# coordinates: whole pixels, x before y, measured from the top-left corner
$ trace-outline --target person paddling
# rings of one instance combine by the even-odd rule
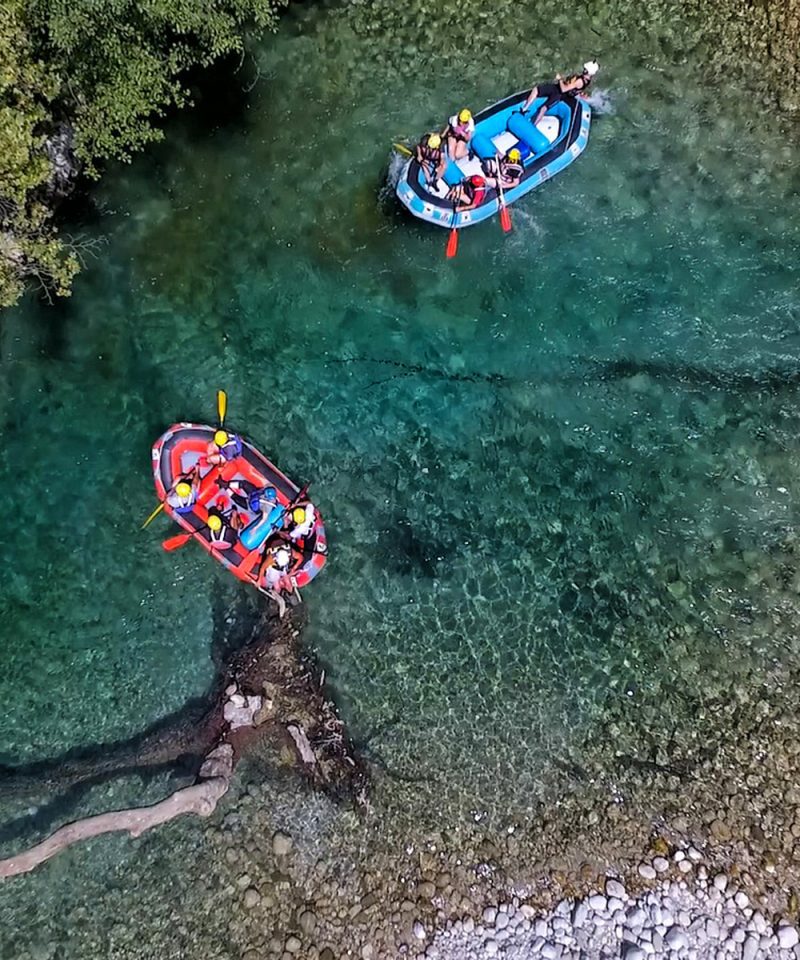
[[[518,148],[512,147],[505,156],[499,155],[495,158],[491,158],[483,161],[482,167],[487,176],[488,186],[497,187],[497,177],[499,173],[502,189],[509,189],[515,187],[520,181],[524,172],[524,167],[522,162],[521,153]]]
[[[580,74],[573,74],[566,78],[562,78],[558,74],[554,82],[538,84],[532,88],[521,109],[524,114],[536,99],[544,97],[545,101],[539,108],[532,121],[535,126],[552,106],[561,101],[567,96],[577,96],[581,94],[588,88],[599,68],[599,64],[595,61],[588,61]]]
[[[166,502],[176,513],[183,514],[191,512],[197,499],[197,494],[200,480],[199,471],[195,469],[177,482],[174,487],[166,496]]]
[[[414,156],[424,173],[429,186],[434,186],[444,171],[447,162],[442,145],[442,136],[438,133],[434,132],[424,135],[415,149]]]
[[[236,535],[232,528],[228,526],[221,512],[215,506],[208,511],[207,525],[209,533],[209,541],[212,548],[222,550],[228,549],[234,545]],[[230,532],[231,536],[227,536]]]
[[[455,209],[462,212],[476,208],[484,201],[487,190],[487,181],[483,176],[473,175],[452,188],[447,195],[447,199],[452,201]]]

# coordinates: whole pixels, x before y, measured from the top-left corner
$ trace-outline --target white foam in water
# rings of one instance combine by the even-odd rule
[[[610,93],[604,90],[595,90],[586,98],[594,113],[601,115],[612,115],[616,112],[615,107],[615,103]]]

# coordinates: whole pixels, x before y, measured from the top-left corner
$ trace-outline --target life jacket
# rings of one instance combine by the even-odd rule
[[[263,580],[266,586],[273,588],[277,586],[282,579],[291,577],[292,572],[302,563],[302,555],[290,543],[283,541],[268,548],[263,576]],[[291,583],[289,589],[296,584]]]
[[[232,540],[227,538],[227,534],[230,529],[224,518],[219,511],[214,511],[220,518],[223,522],[219,530],[214,530],[208,527],[209,540],[212,547],[216,549],[227,549],[233,545]]]
[[[469,198],[470,204],[479,205],[483,202],[487,191],[486,182],[483,177],[477,175],[473,175],[463,184]]]
[[[242,442],[240,436],[231,433],[229,436],[228,442],[219,449],[226,462],[232,460],[241,455],[242,449]]]
[[[450,133],[457,139],[467,142],[472,138],[475,130],[475,122],[473,117],[466,125],[460,123],[457,115],[453,115],[449,120]]]
[[[300,524],[296,524],[291,518],[291,510],[289,514],[290,524],[288,534],[291,540],[296,541],[301,541],[308,537],[315,524],[316,518],[315,509],[313,504],[309,502],[304,505],[298,503],[298,506],[302,506],[306,514],[305,520]]]
[[[503,179],[514,180],[521,178],[524,171],[524,167],[521,162],[513,162],[507,160],[501,163],[501,168]]]
[[[181,497],[174,489],[169,493],[166,499],[168,504],[174,509],[176,513],[183,514],[191,512],[196,500],[196,492],[193,487],[187,497]]]
[[[436,165],[441,161],[442,155],[441,147],[437,148],[430,147],[429,142],[429,135],[426,135],[419,145],[419,154],[423,161]]]

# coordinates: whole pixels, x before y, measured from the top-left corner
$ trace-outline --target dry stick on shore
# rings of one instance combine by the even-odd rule
[[[314,661],[303,652],[300,642],[300,618],[262,616],[251,640],[219,664],[220,671],[210,705],[192,737],[184,739],[185,719],[172,723],[180,749],[169,751],[169,736],[160,729],[156,751],[149,735],[143,739],[147,759],[155,754],[162,769],[165,755],[184,756],[187,743],[202,750],[197,782],[151,806],[104,813],[68,824],[22,853],[0,861],[0,878],[8,878],[31,870],[74,843],[109,832],[126,831],[133,837],[186,813],[209,817],[229,787],[236,762],[255,740],[265,739],[279,757],[290,746],[298,770],[314,785],[338,799],[349,799],[359,808],[368,809],[368,775],[363,761],[359,758],[332,701],[324,697],[323,676]],[[105,779],[114,772],[129,772],[134,761],[146,767],[131,745],[124,745],[121,767],[100,754],[94,772],[88,760],[76,766],[68,757],[63,778],[55,761],[35,768],[45,778],[39,781],[39,788],[92,782],[97,775]],[[16,796],[24,783],[31,790],[30,775],[6,768],[0,774],[0,795],[6,781]],[[190,713],[196,718],[197,710],[194,704]]]

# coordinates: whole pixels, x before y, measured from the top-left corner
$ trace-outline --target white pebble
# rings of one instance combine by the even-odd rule
[[[701,852],[697,850],[693,845],[687,849],[687,854],[690,859],[696,862],[702,861],[702,856]]]
[[[749,904],[749,898],[746,893],[740,890],[735,894],[734,901],[737,907],[741,909],[745,909]]]
[[[643,949],[637,945],[629,943],[627,943],[623,946],[623,950],[622,954],[623,960],[644,960],[645,957],[645,953]]]
[[[482,915],[482,919],[484,923],[488,926],[492,926],[495,922],[497,915],[497,911],[495,907],[488,907],[484,909]]]
[[[664,938],[664,942],[670,949],[675,951],[684,950],[688,947],[688,941],[684,930],[677,926],[674,926],[669,929]]]
[[[658,856],[652,859],[652,864],[653,868],[659,873],[665,873],[669,868],[669,861],[663,857]]]
[[[779,927],[777,931],[778,941],[781,949],[787,950],[797,945],[800,940],[798,933],[795,927],[789,924],[784,924]]]
[[[650,880],[655,879],[656,875],[656,870],[650,865],[645,863],[641,863],[638,868],[639,875],[645,879]]]
[[[727,886],[728,880],[727,876],[721,873],[716,875],[713,880],[714,887],[721,892],[725,890]]]
[[[624,901],[628,897],[625,888],[621,882],[615,879],[609,879],[606,883],[606,896],[616,898]]]
[[[420,941],[425,940],[426,936],[425,928],[422,923],[418,920],[416,920],[413,925],[413,933],[414,937]]]
[[[755,960],[758,952],[759,942],[757,938],[753,936],[750,936],[745,940],[742,952],[742,960]]]
[[[585,901],[578,901],[575,906],[572,917],[573,926],[580,929],[586,921],[589,910],[588,906]]]
[[[594,894],[588,898],[588,905],[591,910],[597,913],[603,913],[607,908],[607,902],[606,897],[600,894]]]

